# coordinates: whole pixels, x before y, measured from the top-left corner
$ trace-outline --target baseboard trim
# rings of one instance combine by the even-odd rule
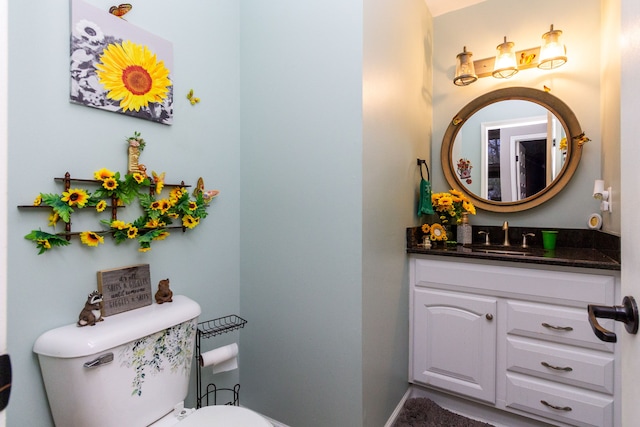
[[[409,387],[398,404],[385,424],[384,427],[391,427],[395,422],[407,399],[411,396],[412,392],[412,391],[411,387]]]

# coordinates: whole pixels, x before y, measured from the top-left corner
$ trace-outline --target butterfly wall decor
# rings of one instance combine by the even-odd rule
[[[165,171],[160,174],[159,174],[154,171],[152,171],[152,175],[153,181],[156,185],[156,189],[155,190],[156,194],[160,194],[164,186],[165,178]]]
[[[194,92],[192,88],[187,95],[187,99],[190,101],[191,105],[194,105],[200,102],[200,98],[194,96]]]
[[[117,17],[121,18],[126,14],[132,9],[132,5],[128,3],[123,3],[125,4],[121,4],[118,6],[111,6],[108,12],[112,14]]]
[[[205,202],[205,203],[209,203],[213,198],[219,195],[219,190],[205,190],[204,182],[202,177],[200,177],[197,182],[196,188],[194,189],[193,196],[198,197],[201,193]]]

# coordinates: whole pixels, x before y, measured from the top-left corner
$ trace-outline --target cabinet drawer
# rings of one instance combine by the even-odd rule
[[[610,352],[614,351],[614,343],[606,343],[597,338],[589,325],[586,306],[583,309],[517,301],[507,301],[507,334],[517,335],[583,347]],[[611,320],[603,320],[600,324],[608,330],[615,331],[615,322]]]
[[[580,426],[608,427],[613,425],[613,415],[614,403],[613,398],[584,390],[550,383],[532,378],[507,374],[506,403],[507,408],[516,409],[566,423],[573,425]]]
[[[575,348],[521,338],[509,337],[507,341],[507,370],[535,376],[553,381],[585,388],[604,393],[613,394],[614,390],[614,357],[610,354]]]
[[[446,261],[446,262],[414,257],[410,265],[411,285],[419,287],[432,287],[468,292],[551,303],[580,308],[592,303],[614,305],[615,278],[611,276],[555,271],[549,271],[525,268],[505,267]]]

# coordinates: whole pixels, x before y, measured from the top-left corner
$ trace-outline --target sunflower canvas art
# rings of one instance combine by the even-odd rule
[[[170,125],[173,119],[173,87],[171,79],[171,70],[173,66],[173,50],[170,42],[137,27],[126,21],[81,0],[71,0],[71,12],[70,102]]]

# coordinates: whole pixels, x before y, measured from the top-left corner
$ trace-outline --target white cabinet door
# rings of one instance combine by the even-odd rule
[[[413,349],[412,380],[421,383],[495,404],[496,352],[496,314],[497,302],[494,298],[429,289],[413,289]]]

